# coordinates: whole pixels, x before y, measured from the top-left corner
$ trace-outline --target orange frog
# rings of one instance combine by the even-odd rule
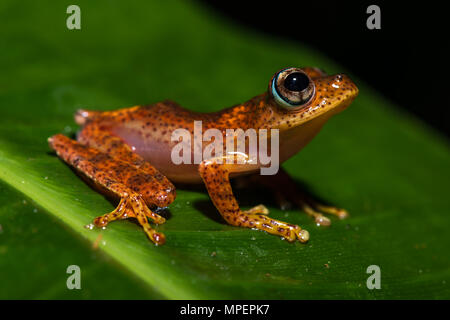
[[[260,133],[262,128],[273,133],[276,128],[278,145],[270,153],[278,152],[277,159],[281,163],[297,153],[315,136],[330,117],[346,108],[358,94],[357,86],[344,74],[329,76],[317,68],[287,68],[279,71],[270,79],[268,91],[245,102],[218,112],[200,113],[190,111],[169,100],[146,106],[139,106],[107,112],[80,110],[75,114],[75,120],[82,128],[75,141],[59,134],[49,137],[49,144],[59,157],[74,168],[102,192],[120,199],[117,209],[93,220],[97,227],[104,227],[111,221],[132,217],[137,219],[150,239],[156,244],[164,244],[165,236],[151,227],[147,218],[157,224],[165,223],[165,219],[153,211],[157,207],[165,207],[174,201],[176,195],[173,183],[204,183],[214,204],[226,222],[234,226],[258,229],[284,238],[291,242],[297,240],[307,242],[310,234],[299,226],[269,218],[266,207],[259,205],[247,211],[241,210],[232,192],[230,178],[247,175],[250,180],[272,189],[280,202],[293,202],[314,219],[318,225],[330,225],[330,220],[321,213],[329,213],[344,219],[348,214],[345,210],[323,205],[304,196],[282,168],[275,175],[262,175],[255,172],[265,166],[260,161],[249,157],[249,137],[245,141],[245,152],[216,152],[196,163],[174,163],[173,158],[173,149],[180,142],[173,138],[173,131],[183,129],[191,135],[192,140],[196,142],[194,122],[200,120],[204,130],[217,128],[225,142],[236,139],[235,135],[229,135],[229,129],[255,129]],[[193,144],[188,158],[195,158],[197,153],[205,150],[206,146]],[[274,134],[268,133],[268,140],[274,141]]]

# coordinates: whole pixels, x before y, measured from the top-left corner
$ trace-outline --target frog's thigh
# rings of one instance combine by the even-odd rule
[[[306,242],[309,238],[309,234],[306,230],[302,230],[299,226],[290,224],[270,218],[264,215],[247,213],[241,211],[237,202],[233,194],[229,179],[229,174],[233,172],[238,172],[242,167],[238,164],[226,164],[226,157],[218,159],[212,159],[203,161],[199,166],[199,172],[205,184],[211,199],[218,210],[225,220],[231,225],[258,229],[263,230],[269,233],[281,236],[290,241],[298,239],[302,242]]]
[[[95,122],[92,122],[85,125],[77,138],[78,142],[84,145],[91,147],[108,154],[116,159],[126,162],[154,177],[159,183],[165,185],[165,190],[175,190],[175,188],[171,182],[153,166],[142,158],[141,156],[132,151],[132,149],[120,138],[114,135],[112,132]]]
[[[286,206],[287,201],[292,201],[302,209],[305,213],[314,218],[316,223],[319,225],[327,226],[331,224],[331,221],[320,212],[335,215],[342,219],[347,217],[348,215],[346,210],[330,206],[323,205],[312,199],[299,190],[295,182],[281,167],[279,171],[276,175],[271,176],[253,175],[251,178],[254,182],[269,188],[275,193],[277,200],[282,207]]]
[[[95,149],[87,147],[62,135],[55,135],[49,139],[50,146],[57,152],[58,156],[66,162],[71,165],[101,186],[118,196],[121,200],[117,208],[112,212],[94,220],[97,225],[104,226],[109,222],[123,217],[123,215],[132,211],[146,233],[152,241],[158,244],[164,243],[165,239],[164,235],[155,231],[148,223],[147,216],[151,217],[158,223],[163,223],[166,219],[150,211],[140,194],[130,188],[123,183],[120,178],[121,176],[126,177],[140,170],[124,162],[118,161],[106,154],[102,153]],[[111,166],[117,162],[121,167],[122,172],[118,173],[111,170]]]

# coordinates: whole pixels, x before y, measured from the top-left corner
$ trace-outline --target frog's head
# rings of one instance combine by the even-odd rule
[[[276,127],[286,130],[298,127],[307,122],[323,123],[332,115],[345,109],[351,103],[358,93],[358,89],[351,79],[347,75],[340,74],[329,76],[322,71],[316,68],[289,68],[278,71],[270,80],[266,104],[271,107],[272,113],[271,122],[271,127]]]

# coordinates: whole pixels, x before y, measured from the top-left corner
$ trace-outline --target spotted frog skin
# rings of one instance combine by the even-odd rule
[[[297,153],[315,136],[330,117],[346,108],[358,94],[357,86],[346,75],[340,74],[329,76],[317,68],[289,68],[278,71],[270,80],[268,91],[245,102],[218,112],[199,113],[188,110],[171,101],[104,112],[80,110],[75,114],[75,121],[82,126],[76,141],[60,134],[48,138],[50,147],[56,151],[57,155],[100,191],[119,200],[118,206],[111,212],[93,219],[97,227],[105,227],[109,222],[120,219],[136,218],[150,239],[156,244],[164,244],[165,235],[156,231],[149,223],[149,219],[156,224],[164,223],[166,219],[154,212],[156,207],[166,207],[175,200],[176,192],[173,183],[204,183],[214,204],[226,222],[234,226],[258,229],[284,238],[290,242],[296,241],[307,242],[310,234],[299,226],[269,218],[267,208],[261,204],[247,211],[241,210],[232,192],[230,178],[245,176],[247,181],[255,182],[272,190],[280,204],[294,203],[321,225],[330,225],[330,220],[323,213],[332,214],[344,219],[348,214],[345,210],[322,205],[305,196],[282,168],[274,175],[261,175],[255,172],[263,165],[258,162],[250,161],[246,154],[224,154],[220,157],[210,157],[197,164],[175,164],[171,159],[171,151],[177,142],[171,139],[172,132],[178,128],[186,129],[194,139],[194,121],[202,121],[203,131],[214,127],[222,132],[224,141],[236,138],[227,136],[226,129],[279,129],[279,162],[281,163]],[[240,163],[225,161],[231,158],[244,157]]]

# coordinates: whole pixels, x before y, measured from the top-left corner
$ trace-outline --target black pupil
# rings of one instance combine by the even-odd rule
[[[298,72],[293,72],[287,76],[284,82],[284,86],[287,90],[299,92],[307,88],[309,84],[309,79],[304,73]]]

